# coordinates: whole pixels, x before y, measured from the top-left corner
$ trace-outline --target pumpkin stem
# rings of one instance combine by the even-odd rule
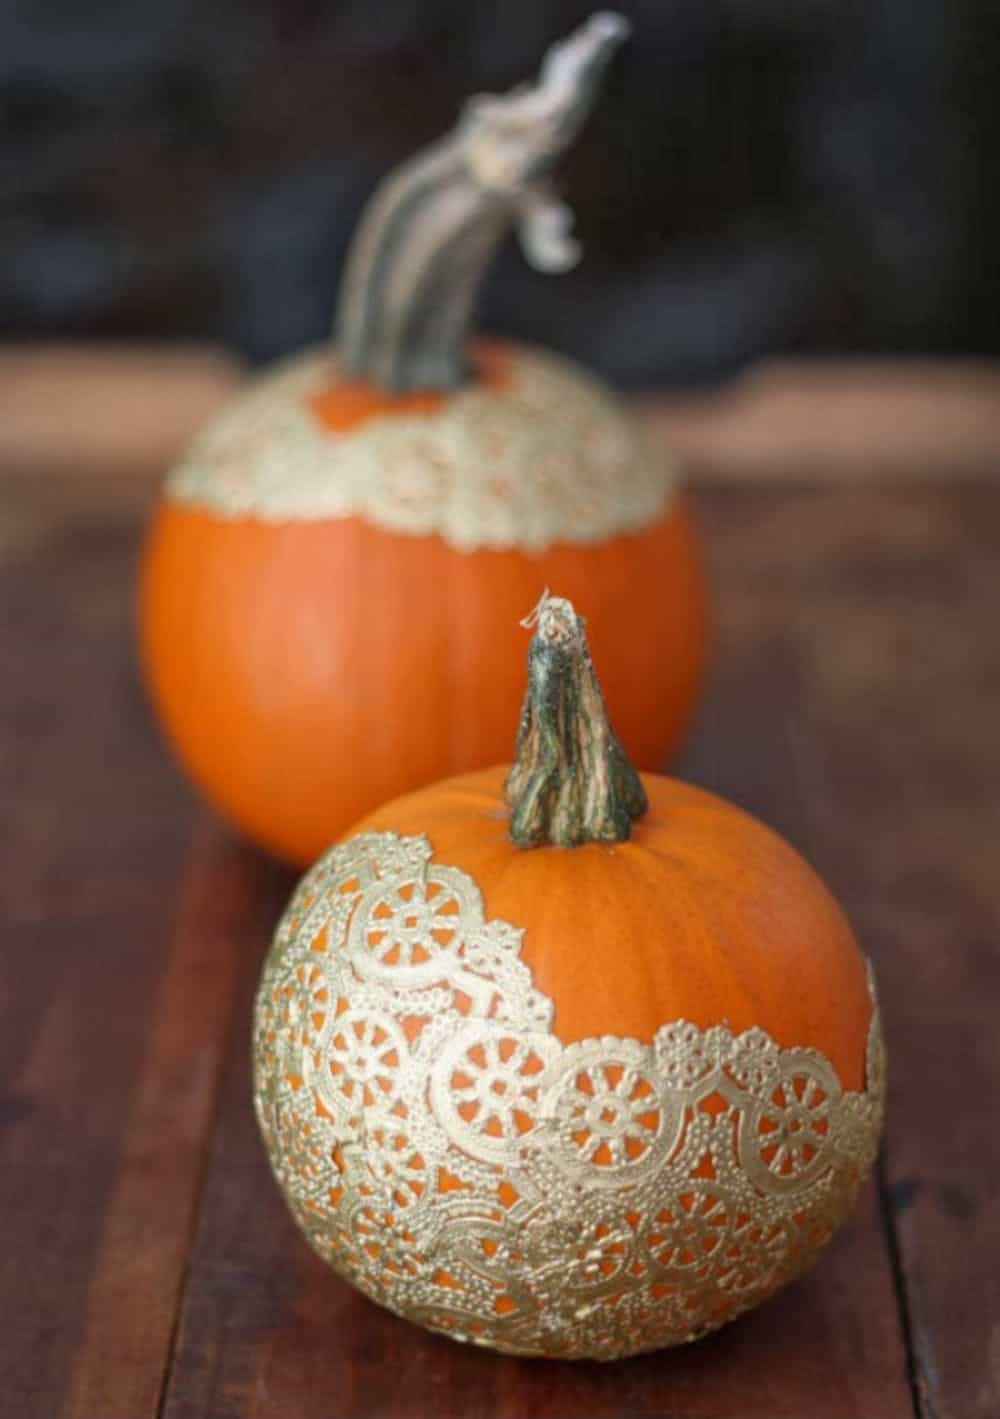
[[[610,725],[604,700],[592,663],[583,621],[569,601],[545,594],[525,625],[536,627],[528,652],[528,684],[518,732],[515,760],[504,788],[510,813],[510,836],[517,845],[527,847],[545,843],[569,847],[586,842],[620,842],[629,839],[632,820],[647,810],[647,799],[641,780]]]
[[[546,184],[547,175],[589,115],[610,57],[629,32],[629,22],[614,12],[601,12],[547,52],[536,84],[522,85],[502,96],[480,95],[469,100],[454,130],[387,176],[365,209],[348,255],[338,302],[337,339],[341,363],[347,373],[394,391],[455,388],[471,376],[465,349],[477,292],[492,255],[512,224],[518,223],[526,258],[541,271],[563,271],[576,263],[580,250],[568,233],[572,215]]]

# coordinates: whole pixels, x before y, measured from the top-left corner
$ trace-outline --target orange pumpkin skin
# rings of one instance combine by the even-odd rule
[[[702,790],[633,769],[610,722],[580,618],[568,600],[545,596],[536,610],[514,765],[473,772],[414,792],[372,812],[304,875],[279,925],[257,989],[254,1034],[255,1109],[277,1181],[305,1237],[323,1259],[373,1300],[432,1330],[511,1353],[606,1360],[696,1339],[768,1297],[807,1268],[843,1220],[876,1153],[885,1074],[873,979],[848,925],[829,893],[794,850],[746,813]]]
[[[471,875],[482,893],[486,918],[515,922],[524,932],[521,955],[537,987],[554,1002],[553,1031],[564,1045],[607,1034],[650,1043],[664,1022],[684,1019],[703,1029],[722,1023],[735,1034],[757,1027],[769,1033],[781,1048],[816,1048],[832,1063],[845,1089],[864,1089],[866,1043],[873,1009],[863,956],[843,913],[825,886],[795,850],[753,817],[707,791],[657,775],[641,775],[650,807],[633,825],[628,843],[520,849],[510,841],[503,787],[509,769],[497,767],[445,781],[387,804],[358,823],[349,836],[372,831],[427,836],[435,861]]]
[[[523,692],[524,638],[518,624],[546,586],[557,586],[588,607],[588,629],[614,720],[628,753],[641,768],[661,769],[686,727],[698,689],[705,649],[704,592],[694,530],[684,498],[676,495],[651,525],[592,544],[557,543],[538,553],[515,549],[457,550],[439,536],[393,532],[356,516],[279,522],[219,515],[209,508],[165,498],[155,511],[141,576],[140,641],[148,684],[167,736],[196,783],[227,817],[280,857],[305,865],[372,806],[445,776],[507,758]]]

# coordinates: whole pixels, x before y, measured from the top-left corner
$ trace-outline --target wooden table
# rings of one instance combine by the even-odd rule
[[[960,437],[949,463],[877,481],[743,475],[701,452],[695,494],[717,599],[714,678],[680,771],[755,810],[807,853],[842,898],[878,967],[891,1065],[888,1136],[877,1177],[818,1269],[762,1309],[698,1345],[610,1367],[501,1360],[410,1329],[340,1284],[301,1243],[269,1177],[250,1106],[248,1035],[253,982],[291,876],[240,841],[195,800],[160,747],[138,685],[130,621],[138,532],[154,479],[127,460],[99,472],[11,461],[0,479],[2,798],[7,829],[0,867],[4,961],[0,1063],[0,1209],[5,1237],[0,1335],[0,1411],[14,1419],[257,1419],[380,1419],[384,1416],[640,1419],[995,1419],[1000,1413],[1000,1031],[997,1027],[1000,752],[1000,485],[990,482],[982,447],[964,464]]]

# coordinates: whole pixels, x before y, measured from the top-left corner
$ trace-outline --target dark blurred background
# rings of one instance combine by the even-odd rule
[[[625,384],[698,381],[728,374],[761,354],[781,351],[985,354],[998,351],[1000,202],[987,166],[1000,138],[1000,4],[977,0],[641,0],[620,6],[635,22],[635,36],[617,58],[598,111],[564,167],[564,183],[586,248],[582,266],[562,278],[535,275],[509,243],[483,295],[483,325],[581,355]],[[450,126],[469,91],[501,90],[533,74],[543,49],[598,6],[545,0],[515,4],[438,0],[2,0],[0,23],[4,262],[0,263],[0,334],[8,337],[207,337],[264,361],[328,331],[339,268],[361,206],[384,171]]]

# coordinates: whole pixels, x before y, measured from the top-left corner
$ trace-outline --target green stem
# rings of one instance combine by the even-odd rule
[[[518,734],[515,761],[505,784],[512,841],[525,848],[546,843],[566,847],[588,842],[621,842],[629,839],[632,821],[647,810],[647,797],[641,781],[610,725],[604,700],[593,666],[583,622],[569,601],[546,594],[528,624],[537,625],[528,651],[528,683]]]
[[[455,130],[390,174],[378,189],[363,214],[348,256],[338,302],[337,345],[344,371],[392,390],[451,389],[469,378],[466,344],[479,287],[494,253],[512,225],[519,223],[526,255],[539,269],[557,271],[573,266],[580,252],[567,233],[571,215],[546,186],[547,176],[590,112],[610,56],[630,31],[626,19],[610,12],[601,12],[547,53],[536,85],[523,85],[503,96],[480,96],[469,101]]]

